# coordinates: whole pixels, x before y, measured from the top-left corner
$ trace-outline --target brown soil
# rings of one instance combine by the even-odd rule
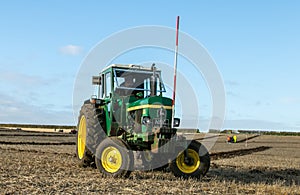
[[[266,135],[254,137],[250,139],[244,135],[238,135],[238,140],[245,140],[235,144],[226,144],[226,136],[219,136],[215,146],[211,150],[211,168],[207,175],[202,180],[184,179],[176,178],[169,172],[148,172],[134,171],[129,179],[122,179],[106,178],[95,169],[91,168],[81,168],[77,166],[77,160],[75,156],[75,136],[68,134],[13,131],[0,131],[0,186],[3,194],[15,193],[20,194],[31,194],[35,193],[52,194],[70,193],[75,194],[153,194],[300,194],[300,137],[288,136],[270,136]],[[203,135],[197,134],[196,139],[203,140]]]

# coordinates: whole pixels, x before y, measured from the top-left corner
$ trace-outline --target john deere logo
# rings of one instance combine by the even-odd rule
[[[158,108],[157,115],[159,117],[166,117],[166,111],[162,106],[159,110]]]

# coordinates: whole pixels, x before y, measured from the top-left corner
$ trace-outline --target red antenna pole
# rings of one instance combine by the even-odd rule
[[[177,65],[178,49],[178,42],[179,26],[179,18],[181,17],[177,16],[176,29],[176,43],[175,50],[174,67],[174,82],[173,91],[172,108],[172,119],[171,126],[172,128],[174,124],[175,110],[175,105],[176,89],[176,81],[177,69]]]

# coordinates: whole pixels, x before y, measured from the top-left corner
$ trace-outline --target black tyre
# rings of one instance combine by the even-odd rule
[[[180,152],[178,156],[172,161],[171,166],[170,165],[171,170],[176,177],[189,178],[198,178],[198,179],[202,178],[206,174],[209,169],[210,165],[210,157],[208,152],[204,145],[198,142],[193,140],[185,151]],[[187,157],[185,157],[185,153],[187,153]]]
[[[101,142],[101,144],[97,147],[96,156],[96,165],[99,171],[105,175],[107,176],[114,177],[129,177],[130,174],[133,168],[134,160],[133,153],[130,149],[129,145],[121,139],[116,137],[109,137],[105,139]]]
[[[104,131],[105,127],[105,117],[103,109],[96,108],[94,104],[91,104],[88,99],[81,108],[77,127],[76,150],[76,154],[79,161],[79,165],[84,167],[91,166],[95,166],[95,158],[94,158],[96,151],[97,147],[103,139],[105,139],[106,135]]]

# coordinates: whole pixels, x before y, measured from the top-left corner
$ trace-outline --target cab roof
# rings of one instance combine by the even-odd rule
[[[151,67],[145,67],[140,65],[132,64],[126,64],[128,65],[120,64],[112,64],[108,66],[101,71],[104,72],[111,68],[117,68],[126,69],[131,70],[129,69],[136,70],[149,71],[153,71]],[[155,67],[155,71],[161,72],[160,71],[160,70]]]

